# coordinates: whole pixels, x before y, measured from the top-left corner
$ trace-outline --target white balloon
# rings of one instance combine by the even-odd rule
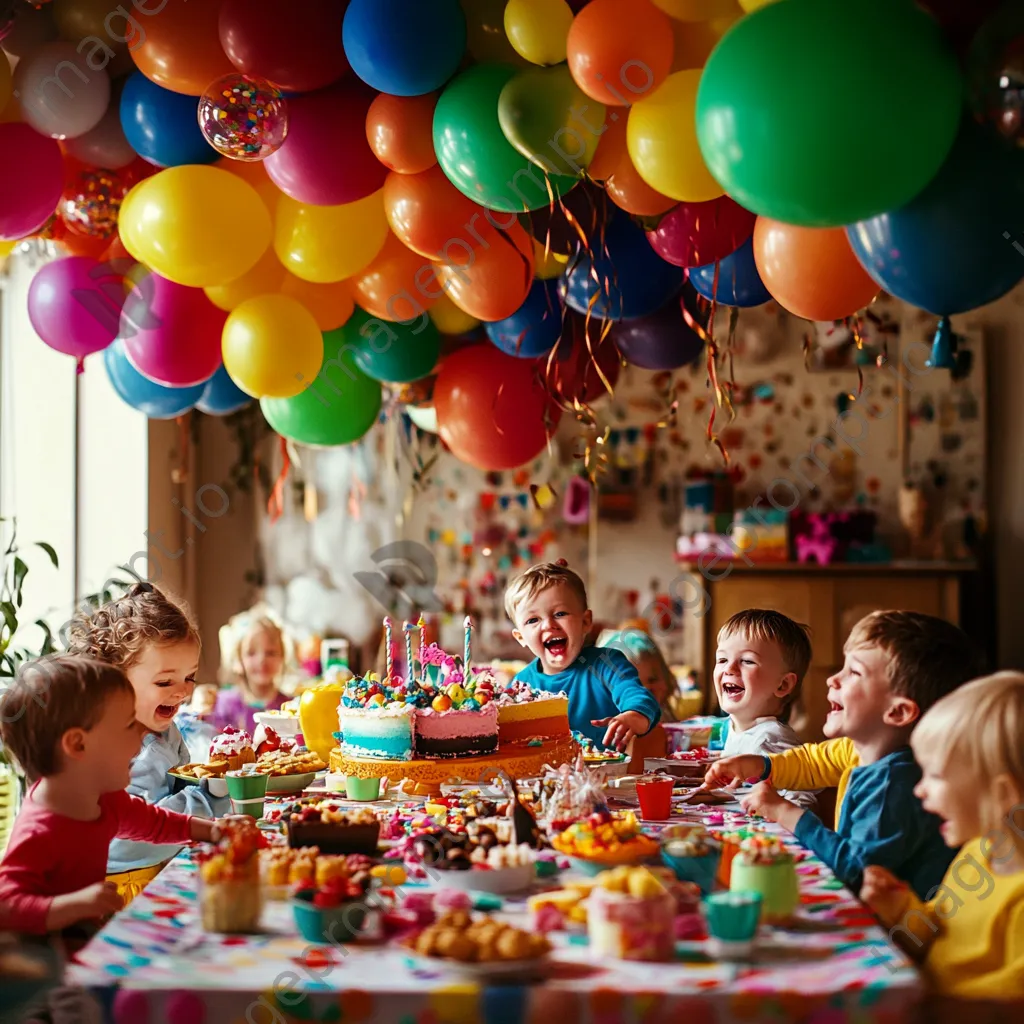
[[[105,70],[92,68],[85,57],[70,42],[54,42],[43,45],[19,61],[14,77],[14,88],[25,122],[42,134],[59,139],[75,138],[88,132],[98,124],[108,109],[111,93],[110,78]]]
[[[119,104],[115,99],[96,126],[82,135],[68,141],[64,149],[69,155],[87,165],[111,169],[119,169],[131,163],[137,155],[128,142],[124,134],[120,117]]]
[[[436,408],[432,405],[424,406],[407,406],[405,410],[414,424],[422,430],[436,434],[438,431],[438,426]]]

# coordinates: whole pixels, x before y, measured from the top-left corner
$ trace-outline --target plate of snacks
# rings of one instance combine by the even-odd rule
[[[456,910],[447,914],[403,943],[414,961],[433,972],[441,967],[453,970],[470,978],[521,977],[542,975],[547,969],[550,944],[545,936],[525,931],[504,922],[487,917],[473,917],[467,910]]]
[[[610,867],[640,863],[659,854],[659,843],[642,833],[634,812],[598,811],[571,825],[552,840],[552,845],[557,851],[570,857],[574,865],[589,874],[594,874]]]
[[[467,868],[464,861],[458,861],[459,867],[453,867],[451,861],[443,861],[433,867],[438,870],[430,876],[433,882],[440,887],[502,895],[517,893],[528,889],[536,878],[533,852],[527,844],[495,846],[487,850],[477,847],[470,855]]]
[[[227,761],[212,761],[207,763],[189,763],[176,768],[166,774],[176,783],[171,787],[175,792],[185,785],[201,785],[205,779],[209,793],[214,797],[226,797],[228,793],[225,775],[228,769]]]
[[[255,772],[269,775],[267,793],[280,793],[297,792],[304,789],[313,781],[317,772],[325,770],[327,766],[316,753],[299,749],[287,750],[279,749],[263,753],[256,759]]]

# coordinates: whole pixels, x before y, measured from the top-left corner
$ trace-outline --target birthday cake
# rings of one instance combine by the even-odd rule
[[[568,716],[568,697],[563,693],[551,693],[532,690],[525,682],[513,680],[496,698],[498,709],[498,735],[501,745],[526,744],[535,740],[547,742],[568,738],[571,733]]]

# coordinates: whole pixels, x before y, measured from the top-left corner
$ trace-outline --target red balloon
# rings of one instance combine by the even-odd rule
[[[487,471],[512,469],[529,462],[545,449],[549,433],[557,424],[561,412],[552,405],[541,380],[542,369],[536,362],[507,355],[490,344],[477,344],[454,352],[446,357],[439,373],[433,394],[441,438],[460,460]]]
[[[592,317],[588,327],[585,316],[570,310],[566,314],[562,335],[551,356],[540,360],[545,369],[546,383],[553,396],[563,405],[571,408],[576,400],[582,404],[589,404],[609,393],[609,388],[615,388],[621,367],[621,360],[611,333],[602,338],[603,322],[598,318]]]
[[[349,69],[342,42],[342,24],[346,5],[338,0],[305,0],[284,4],[277,0],[224,0],[219,19],[220,42],[231,63],[243,73],[267,79],[285,91],[304,92],[321,89],[338,80]]]
[[[365,129],[367,112],[375,94],[360,83],[346,82],[289,100],[289,127],[287,136],[281,148],[263,161],[268,175],[281,191],[301,203],[329,206],[347,204],[366,197],[382,187],[388,172],[370,148]]]
[[[730,255],[738,249],[753,233],[756,216],[725,195],[706,202],[681,204],[667,214],[659,223],[657,228],[647,233],[653,249],[666,261],[683,268],[705,266]]]

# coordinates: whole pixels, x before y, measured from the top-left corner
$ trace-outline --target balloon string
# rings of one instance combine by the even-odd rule
[[[714,322],[718,304],[716,298],[718,289],[720,272],[720,262],[716,260],[713,278],[711,307],[708,322],[707,367],[709,383],[714,392],[715,399],[710,412],[706,433],[707,440],[718,448],[727,466],[731,463],[729,453],[714,430],[714,425],[718,407],[723,405],[723,391],[717,372],[718,349],[714,336]]]
[[[291,463],[287,442],[282,435],[279,440],[282,463],[281,469],[273,485],[267,505],[268,514],[271,524],[276,523],[283,513],[284,509],[284,490]]]
[[[82,374],[84,371],[84,357],[81,357],[76,360],[76,374]]]

